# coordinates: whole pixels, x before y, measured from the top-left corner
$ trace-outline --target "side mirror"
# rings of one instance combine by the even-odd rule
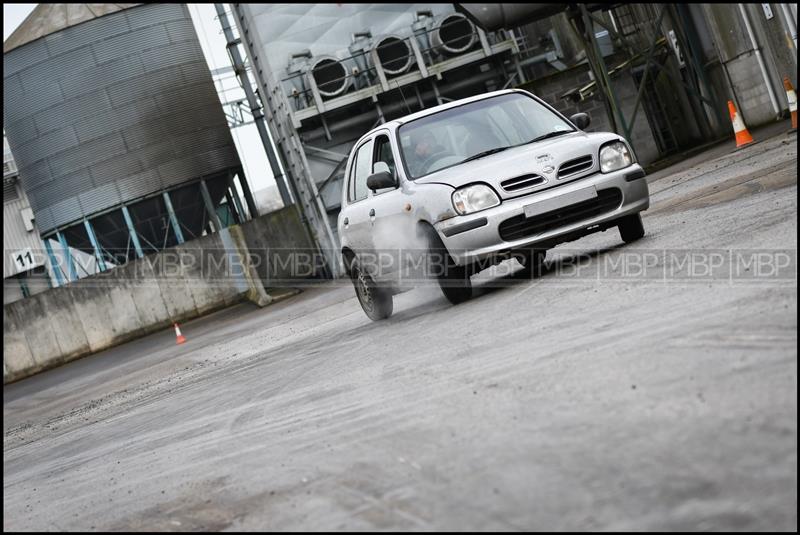
[[[590,116],[586,113],[581,112],[573,115],[570,118],[571,122],[580,129],[582,130],[589,126],[591,120]]]
[[[373,174],[367,178],[367,187],[373,191],[392,187],[396,187],[396,182],[395,178],[391,172],[388,164],[382,161],[377,161],[373,167]]]
[[[388,171],[381,171],[370,175],[367,179],[367,187],[374,192],[374,191],[387,188],[394,187],[397,185],[394,176]]]

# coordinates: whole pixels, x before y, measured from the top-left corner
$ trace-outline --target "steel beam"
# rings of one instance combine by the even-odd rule
[[[257,128],[268,158],[269,163],[284,205],[287,206],[294,203],[287,184],[288,178],[284,174],[275,152],[266,122],[262,107],[251,85],[245,64],[238,47],[239,40],[235,38],[223,4],[214,4],[227,42],[227,47],[233,64],[234,70],[238,77],[243,88]]]
[[[680,32],[676,32],[679,38],[685,37],[691,67],[695,72],[699,81],[709,98],[715,96],[706,74],[706,70],[701,60],[702,56],[702,46],[699,42],[696,32],[696,28],[692,25],[691,16],[688,12],[688,6],[676,5],[673,8],[681,22],[682,27]],[[698,86],[699,98],[710,108],[719,127],[724,125],[725,119],[720,110],[719,106],[713,104],[704,99]],[[712,132],[713,130],[709,124],[709,128]]]
[[[622,133],[631,146],[635,153],[635,151],[630,130],[621,111],[616,95],[611,86],[610,78],[608,74],[604,59],[597,44],[588,10],[584,4],[579,5],[585,32],[588,43],[585,48],[587,55],[587,59],[594,72],[598,86],[604,94],[610,106],[613,115],[612,120],[615,124],[618,122],[622,129]]]
[[[61,247],[64,255],[65,261],[68,265],[69,281],[74,281],[78,279],[77,272],[72,256],[70,252],[68,244],[64,235],[60,231],[56,233],[56,235]]]
[[[84,225],[89,238],[94,250],[95,257],[98,265],[98,267],[101,272],[106,270],[105,262],[95,234],[92,226],[89,220],[84,219]]]
[[[56,287],[63,286],[64,282],[63,272],[51,247],[49,238],[43,238],[42,240],[44,244],[51,266],[51,268],[56,279]]]
[[[384,92],[389,90],[388,82],[377,52],[377,48],[373,48],[370,53],[373,61],[374,66],[380,82],[381,87]],[[321,112],[318,110],[320,114]]]
[[[412,36],[409,40],[418,68],[423,78],[427,78],[428,74],[427,67],[424,62],[423,56],[420,49],[417,39]]]
[[[232,217],[233,223],[238,225],[242,223],[242,221],[236,208],[233,202],[233,199],[231,195],[230,187],[225,191],[226,205],[229,213]]]
[[[238,173],[239,178],[242,191],[251,219],[258,217],[259,215],[253,196],[248,184],[247,179],[242,168],[239,168]]]
[[[630,124],[633,125],[642,99],[649,72],[649,65],[656,49],[656,45],[660,32],[656,31],[660,28],[661,23],[666,10],[666,6],[662,6],[654,28],[652,39],[645,59],[643,75],[639,86],[633,111],[630,118]]]
[[[166,207],[169,217],[171,226],[175,234],[178,244],[183,244],[185,240],[176,215],[175,211],[174,211],[168,191],[164,191],[162,194]]]
[[[231,194],[234,204],[236,210],[242,223],[247,220],[246,214],[241,203],[239,196],[238,191],[235,184],[234,176],[232,173],[228,173],[228,183]]]
[[[142,258],[144,256],[142,248],[137,234],[134,226],[127,206],[123,205],[121,209],[128,229],[129,235],[134,246],[135,251],[138,258]]]
[[[321,115],[326,111],[322,97],[317,86],[316,81],[313,76],[311,72],[307,71],[304,74],[306,85],[311,88],[313,98],[317,109],[320,114]]]
[[[208,190],[205,179],[200,179],[200,187],[201,193],[210,222],[213,224],[214,232],[219,232],[223,227],[216,211]]]

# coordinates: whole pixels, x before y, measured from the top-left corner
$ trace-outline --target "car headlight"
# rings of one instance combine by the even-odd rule
[[[457,189],[452,195],[452,202],[457,213],[464,215],[496,206],[500,204],[500,200],[492,188],[485,184],[473,184]]]
[[[624,168],[632,164],[633,160],[632,156],[626,144],[620,141],[613,141],[602,146],[599,153],[600,169],[602,173],[606,173]]]

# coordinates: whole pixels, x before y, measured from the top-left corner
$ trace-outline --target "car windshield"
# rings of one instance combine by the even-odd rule
[[[507,148],[529,143],[545,136],[549,137],[574,131],[572,126],[535,99],[520,93],[509,93],[476,101],[418,119],[403,125],[398,129],[401,150],[406,169],[411,179],[416,179],[436,171],[499,152]]]

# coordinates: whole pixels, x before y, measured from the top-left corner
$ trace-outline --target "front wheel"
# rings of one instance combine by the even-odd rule
[[[618,227],[622,240],[626,243],[630,243],[644,237],[645,232],[641,216],[638,212],[635,214],[626,216],[620,219],[618,223]]]
[[[427,227],[424,232],[426,236],[428,248],[428,267],[436,278],[443,294],[450,303],[456,305],[468,300],[472,295],[472,287],[469,269],[464,266],[455,265],[446,248],[433,228]]]
[[[466,301],[472,297],[472,288],[471,279],[468,270],[463,266],[451,266],[446,266],[446,271],[438,277],[440,287],[446,299],[455,305]]]
[[[353,260],[350,269],[350,274],[358,300],[365,314],[373,321],[378,321],[390,317],[393,311],[393,299],[392,294],[389,288],[379,286],[372,277],[361,268],[356,260]]]

